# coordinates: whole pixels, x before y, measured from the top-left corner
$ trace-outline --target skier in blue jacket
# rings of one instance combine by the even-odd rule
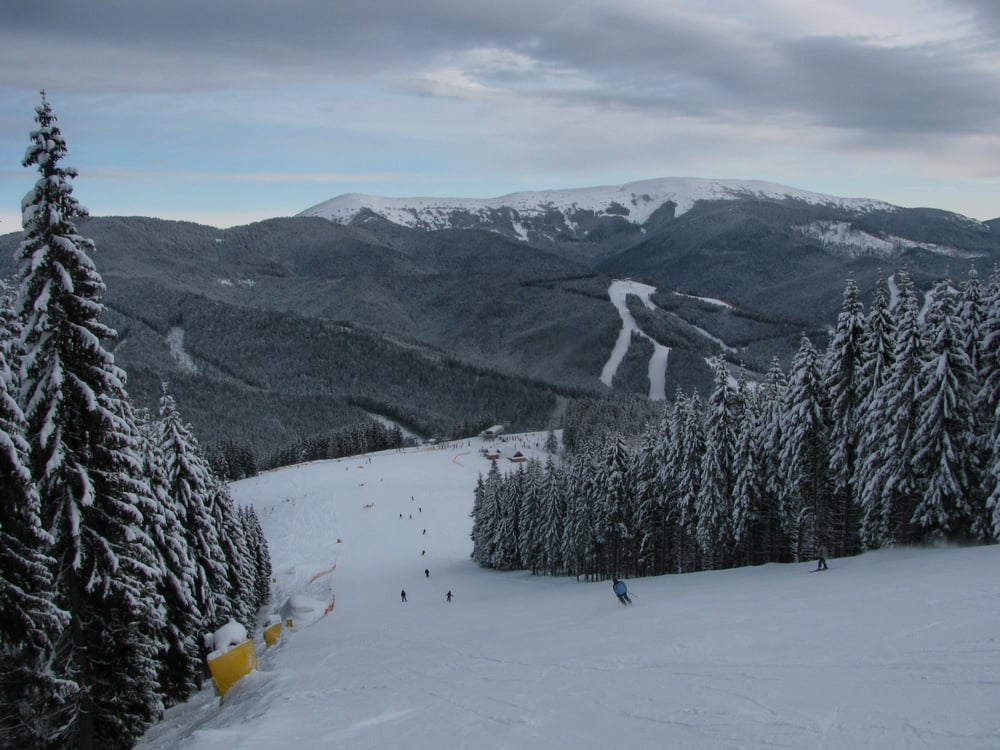
[[[628,605],[633,603],[628,595],[626,584],[622,581],[618,579],[613,579],[613,590],[621,604]]]

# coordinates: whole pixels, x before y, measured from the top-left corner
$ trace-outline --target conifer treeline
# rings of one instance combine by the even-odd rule
[[[37,167],[40,177],[22,203],[25,236],[19,247],[17,288],[0,307],[0,720],[0,747],[129,748],[166,706],[184,700],[203,683],[205,649],[201,636],[234,618],[249,627],[269,595],[270,559],[259,521],[252,509],[236,508],[225,486],[212,475],[189,428],[181,421],[172,398],[164,392],[158,420],[134,413],[125,389],[125,376],[103,344],[115,335],[101,323],[104,285],[89,256],[94,244],[78,234],[73,220],[87,215],[73,197],[69,181],[77,172],[59,165],[67,149],[44,93],[23,165]]]
[[[959,290],[946,280],[935,285],[923,303],[905,270],[878,284],[866,316],[853,280],[846,284],[842,311],[825,356],[805,336],[786,376],[776,359],[761,383],[750,384],[743,376],[734,379],[721,359],[716,359],[713,389],[705,404],[699,395],[679,393],[662,418],[630,442],[621,433],[579,446],[562,464],[533,462],[503,476],[495,464],[475,488],[472,557],[483,566],[505,569],[528,568],[539,574],[599,577],[650,575],[811,558],[824,546],[836,557],[885,546],[939,539],[990,542],[1000,536],[1000,275],[996,271],[984,289],[973,268]],[[575,415],[574,429],[588,420]]]
[[[311,461],[338,458],[403,447],[404,439],[401,429],[397,426],[389,426],[373,421],[366,424],[355,426],[349,429],[325,435],[319,435],[301,439],[275,452],[265,463],[264,468],[271,469],[307,461]]]

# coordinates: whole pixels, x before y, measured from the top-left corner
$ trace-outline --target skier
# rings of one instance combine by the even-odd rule
[[[425,569],[425,577],[428,578],[429,578],[429,569]]]
[[[407,596],[405,590],[401,590],[401,600],[402,604],[407,602]]]
[[[615,578],[613,581],[613,590],[621,604],[628,605],[632,603],[630,598],[628,595],[626,584],[622,581]]]
[[[447,602],[451,602],[453,597],[452,592],[449,590],[446,595],[446,600]]]
[[[816,571],[823,570],[827,570],[828,568],[826,561],[827,553],[827,548],[821,544],[818,550],[818,558]]]

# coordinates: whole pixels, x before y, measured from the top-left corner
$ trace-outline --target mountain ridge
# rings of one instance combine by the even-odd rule
[[[664,393],[709,388],[713,374],[705,359],[717,354],[760,374],[778,357],[787,368],[804,332],[821,349],[839,310],[845,281],[853,277],[866,303],[877,280],[905,268],[920,290],[943,278],[961,279],[972,266],[987,271],[1000,256],[1000,222],[980,222],[941,210],[902,208],[871,199],[843,199],[763,182],[684,179],[631,182],[618,187],[512,194],[533,211],[499,204],[474,212],[431,206],[425,224],[413,206],[402,225],[365,206],[342,223],[318,216],[276,218],[226,229],[140,217],[98,217],[81,221],[79,231],[97,244],[94,259],[107,285],[108,323],[120,332],[114,354],[130,374],[130,390],[144,407],[154,408],[162,382],[168,380],[183,411],[209,441],[238,434],[262,454],[307,435],[349,426],[371,413],[388,416],[422,436],[447,435],[480,418],[523,428],[545,427],[557,416],[566,399],[609,392],[600,375],[621,331],[621,319],[608,294],[613,279],[629,278],[656,287],[647,304],[634,294],[623,301],[644,335],[632,338],[609,390],[644,395],[651,391],[647,364],[657,347],[670,348]],[[0,272],[12,272],[18,233],[0,236]]]
[[[624,184],[536,191],[520,191],[493,198],[390,197],[356,193],[343,194],[305,209],[298,216],[316,216],[341,223],[349,223],[366,208],[396,223],[416,228],[457,228],[451,215],[462,211],[480,215],[506,208],[527,216],[538,216],[557,210],[570,220],[575,212],[586,211],[613,216],[620,216],[641,227],[663,204],[674,203],[674,217],[687,213],[698,200],[721,200],[746,198],[799,200],[809,204],[835,206],[861,212],[876,210],[891,211],[899,208],[884,201],[868,198],[848,198],[804,190],[767,181],[678,177],[667,177],[628,182]]]

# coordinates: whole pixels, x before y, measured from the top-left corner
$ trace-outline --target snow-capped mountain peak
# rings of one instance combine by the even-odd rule
[[[835,197],[762,181],[748,180],[722,180],[691,178],[659,178],[627,183],[622,185],[555,190],[518,192],[490,199],[419,197],[395,198],[352,193],[339,196],[307,209],[299,215],[322,217],[338,223],[350,223],[367,209],[396,224],[421,229],[461,228],[506,220],[517,235],[524,237],[527,231],[520,223],[559,213],[568,227],[572,228],[581,214],[597,216],[619,216],[636,225],[642,226],[657,209],[671,201],[675,206],[674,215],[678,216],[689,210],[698,200],[730,200],[752,198],[770,200],[794,199],[812,204],[838,207],[857,212],[894,209],[890,204],[871,199]]]

